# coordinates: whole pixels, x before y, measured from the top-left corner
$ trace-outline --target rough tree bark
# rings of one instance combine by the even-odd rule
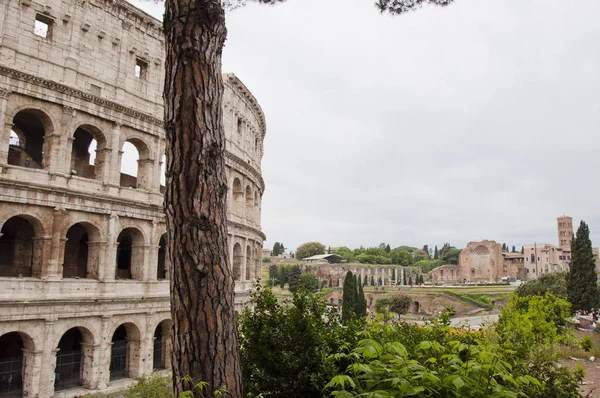
[[[181,379],[189,375],[195,382],[206,381],[209,389],[204,390],[205,397],[211,395],[214,390],[225,386],[230,397],[242,397],[242,377],[238,347],[238,338],[234,315],[234,282],[229,264],[226,213],[227,184],[224,159],[225,141],[222,119],[222,106],[223,84],[221,70],[222,49],[226,38],[225,16],[220,0],[167,0],[164,24],[166,38],[165,117],[167,148],[167,175],[165,201],[169,252],[171,260],[171,307],[174,329],[172,365],[175,396],[194,387]]]

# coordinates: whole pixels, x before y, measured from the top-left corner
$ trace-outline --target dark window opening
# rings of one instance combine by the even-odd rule
[[[162,327],[160,324],[155,331],[154,337],[153,356],[153,368],[158,370],[159,369],[165,369],[165,365],[163,347],[163,342]]]
[[[164,235],[160,240],[159,245],[158,256],[158,260],[157,279],[162,280],[166,279],[166,240]]]
[[[110,372],[110,381],[126,378],[128,377],[129,358],[128,357],[129,349],[127,341],[127,331],[124,325],[118,327],[113,335],[111,351]]]
[[[43,123],[34,111],[20,111],[13,119],[13,126],[9,146],[8,164],[24,167],[39,169],[43,168],[45,130]]]
[[[54,379],[55,381],[55,390],[62,390],[75,387],[82,385],[82,351],[81,347],[82,337],[81,333],[78,328],[72,328],[65,333],[59,342]]]
[[[34,253],[34,240],[35,234],[34,229],[30,222],[21,217],[16,216],[7,220],[0,231],[2,235],[0,238],[0,276],[9,277],[28,277],[32,276],[32,268]]]
[[[96,178],[96,151],[98,148],[98,144],[90,132],[82,128],[78,128],[74,134],[71,156],[71,173],[77,176],[91,179]]]
[[[88,275],[88,265],[89,245],[88,247],[89,238],[87,230],[83,225],[78,223],[69,228],[67,235],[67,241],[65,245],[65,250],[63,268],[63,278],[86,278]]]
[[[0,396],[5,397],[21,397],[23,384],[23,353],[24,343],[19,333],[11,332],[0,337]]]
[[[240,281],[242,276],[242,274],[241,270],[243,257],[242,252],[241,246],[237,242],[234,246],[233,257],[233,271],[234,281]]]
[[[118,242],[117,255],[117,265],[115,278],[119,279],[131,279],[132,277],[131,271],[132,253],[132,237],[127,232],[123,231],[119,236],[117,242]]]

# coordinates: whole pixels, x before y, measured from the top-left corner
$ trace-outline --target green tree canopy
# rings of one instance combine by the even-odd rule
[[[407,313],[410,307],[412,300],[408,295],[400,293],[396,293],[391,296],[389,300],[389,310],[399,315],[403,315]]]
[[[292,266],[289,272],[289,290],[293,293],[295,293],[300,287],[302,282],[301,281],[301,271],[299,266],[297,265],[293,265],[295,266]]]
[[[544,295],[548,292],[558,297],[565,299],[567,298],[568,290],[567,273],[545,273],[538,278],[527,282],[518,287],[516,291],[517,295],[521,296],[538,295]]]
[[[351,320],[356,319],[356,312],[355,314],[357,299],[357,292],[356,281],[351,271],[348,271],[345,278],[343,286],[342,305],[342,322],[347,322]]]
[[[316,255],[325,254],[325,246],[318,242],[308,242],[303,244],[298,247],[295,253],[295,257],[299,260]]]
[[[300,282],[301,286],[304,286],[309,292],[313,293],[319,290],[319,281],[316,275],[309,273],[305,273],[300,276]]]

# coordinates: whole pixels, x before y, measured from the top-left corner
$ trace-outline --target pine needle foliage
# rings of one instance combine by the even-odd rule
[[[568,296],[574,310],[590,310],[598,305],[598,297],[597,278],[595,262],[592,249],[592,244],[589,235],[589,226],[582,220],[575,236],[573,238],[571,248],[571,261],[568,279]]]

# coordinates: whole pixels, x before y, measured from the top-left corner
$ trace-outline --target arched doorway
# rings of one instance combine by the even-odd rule
[[[417,314],[420,312],[420,303],[417,301],[415,301],[414,304],[414,313]]]
[[[71,226],[67,232],[66,238],[63,268],[63,278],[86,278],[88,273],[88,266],[89,246],[88,248],[89,236],[87,230],[84,225],[78,223]]]
[[[33,225],[26,219],[19,216],[15,216],[6,221],[0,231],[1,235],[0,240],[0,276],[11,277],[31,277],[33,274],[32,270],[34,261],[35,231]]]
[[[234,281],[240,281],[242,276],[242,264],[243,256],[241,246],[238,242],[234,245],[233,254],[233,273]]]
[[[136,326],[130,323],[126,323],[119,326],[115,331],[112,338],[110,369],[110,381],[131,377],[137,377],[139,368],[136,361],[139,356],[139,332]]]
[[[153,355],[153,369],[158,370],[170,368],[171,332],[171,320],[163,320],[157,327],[154,334]]]
[[[134,228],[125,228],[119,235],[117,239],[117,260],[115,278],[118,279],[141,279],[141,270],[143,266],[143,253],[144,239],[140,231]]]
[[[11,397],[22,397],[26,391],[23,391],[24,383],[23,379],[26,373],[25,367],[29,367],[31,364],[27,365],[24,359],[24,349],[34,351],[33,343],[29,337],[19,332],[11,332],[0,336],[0,397],[4,398]]]
[[[38,110],[29,109],[18,112],[13,119],[13,126],[11,132],[11,138],[9,146],[8,164],[18,166],[38,169],[42,169],[46,164],[45,154],[50,152],[46,146],[45,139],[51,131],[47,131],[51,125],[47,116]]]
[[[68,330],[62,337],[58,344],[58,351],[56,355],[55,381],[54,386],[55,391],[86,385],[89,380],[84,380],[84,376],[85,370],[90,366],[92,361],[91,352],[85,350],[86,342],[89,347],[93,342],[90,333],[82,328],[76,327]]]
[[[158,255],[157,276],[157,280],[162,280],[166,279],[167,275],[166,258],[166,233],[161,238],[159,244]]]

